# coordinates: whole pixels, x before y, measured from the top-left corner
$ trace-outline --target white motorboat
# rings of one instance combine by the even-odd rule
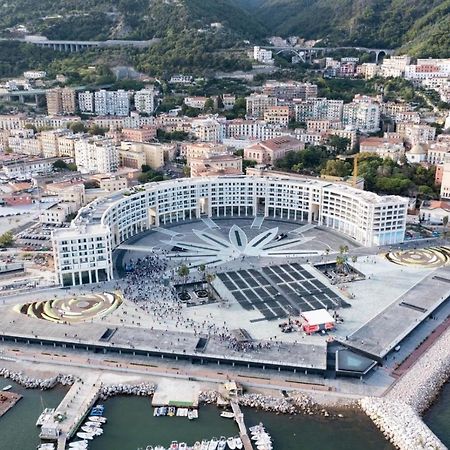
[[[237,435],[234,439],[235,441],[236,449],[241,450],[243,447],[243,443],[240,437],[238,436]]]
[[[235,438],[231,437],[230,436],[227,440],[227,444],[229,449],[232,450],[236,449],[236,445]]]
[[[198,417],[198,412],[195,408],[194,410],[189,410],[188,413],[188,419],[190,420],[197,419]]]
[[[95,428],[101,428],[102,424],[103,423],[99,422],[87,421],[86,423],[85,421],[85,426],[89,426]]]
[[[153,446],[149,445],[147,447],[146,445],[146,450],[153,450]]]
[[[69,448],[72,449],[82,450],[86,450],[88,449],[88,445],[87,441],[83,440],[84,441],[76,441],[69,443]]]
[[[75,435],[80,438],[84,440],[92,440],[94,438],[94,434],[85,432],[79,432]]]
[[[55,445],[52,443],[44,443],[46,444],[42,444],[37,447],[38,450],[55,450]]]
[[[2,391],[9,391],[12,387],[12,385],[8,385],[3,388],[2,387]]]
[[[223,436],[221,436],[218,443],[217,449],[220,450],[225,450],[226,446],[226,438]]]
[[[154,450],[166,450],[164,446],[161,446],[159,445],[155,447]]]
[[[218,445],[218,442],[217,438],[213,437],[209,443],[208,450],[216,450]]]
[[[201,443],[198,441],[196,441],[193,446],[192,450],[201,450]]]
[[[234,418],[234,414],[233,412],[225,411],[220,414],[221,417],[226,418],[232,419]]]
[[[205,440],[202,440],[200,450],[208,450],[209,446],[209,441]]]
[[[179,442],[179,446],[178,449],[181,450],[187,450],[187,444],[185,442],[181,442],[180,444]]]
[[[36,426],[42,426],[46,421],[52,417],[55,411],[55,409],[53,408],[45,408],[38,418],[36,422]]]
[[[178,450],[179,448],[178,442],[176,441],[172,441],[170,446],[169,449],[170,450]]]
[[[96,436],[103,434],[103,432],[105,431],[100,428],[95,428],[87,426],[83,426],[82,425],[81,430],[87,433],[90,433]]]
[[[105,417],[99,416],[89,416],[88,419],[89,421],[103,423],[103,424],[107,422],[107,419]]]
[[[88,441],[86,440],[82,440],[78,441],[74,441],[69,443],[69,448],[87,448],[88,446]]]

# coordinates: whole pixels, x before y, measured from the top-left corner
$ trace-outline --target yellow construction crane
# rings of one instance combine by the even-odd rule
[[[356,187],[357,183],[358,173],[358,161],[360,154],[358,153],[352,158],[354,159],[353,174],[353,184],[352,182],[353,187]]]

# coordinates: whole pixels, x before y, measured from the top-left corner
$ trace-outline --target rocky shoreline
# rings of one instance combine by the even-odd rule
[[[386,394],[383,398],[363,398],[359,403],[361,407],[388,439],[400,450],[422,449],[443,450],[447,448],[432,431],[425,425],[420,416],[432,403],[450,376],[450,329],[448,329],[422,356],[411,368]]]
[[[332,416],[331,413],[313,401],[311,397],[302,393],[296,392],[285,398],[269,396],[257,393],[245,393],[237,397],[238,402],[241,406],[253,408],[259,410],[281,414],[293,415],[297,414],[314,415],[321,415],[328,417]],[[209,391],[201,391],[199,398],[199,402],[205,404],[217,404],[220,396],[219,392],[213,390]],[[343,417],[342,413],[334,415],[338,417]]]
[[[65,386],[71,385],[76,381],[76,377],[69,375],[58,374],[56,376],[44,379],[38,378],[32,378],[27,376],[22,372],[15,372],[5,368],[0,368],[0,376],[9,379],[22,386],[28,389],[37,389],[46,390],[51,389],[58,384]]]
[[[141,383],[136,385],[128,384],[106,385],[102,387],[99,397],[100,399],[105,400],[108,398],[119,395],[147,396],[151,396],[155,393],[156,385],[152,384],[145,383]]]

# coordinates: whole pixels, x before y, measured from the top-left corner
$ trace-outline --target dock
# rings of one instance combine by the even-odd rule
[[[22,395],[16,393],[10,392],[0,391],[0,417],[1,417],[14,406],[22,397]]]
[[[57,449],[61,450],[65,449],[66,441],[72,437],[98,398],[102,385],[100,379],[100,375],[93,375],[81,380],[77,380],[72,386],[69,391],[56,409],[52,417],[45,422],[42,426],[40,436],[41,439],[52,440],[57,441]]]
[[[179,379],[162,378],[158,383],[157,389],[152,398],[152,406],[155,407],[167,406],[186,407],[190,407],[197,408],[199,403],[199,398],[200,386],[197,382],[193,382]]]
[[[233,411],[235,420],[238,425],[239,429],[239,434],[243,444],[245,450],[254,450],[252,443],[248,435],[246,426],[244,420],[244,415],[242,412],[238,403],[235,399],[232,399],[230,403]]]

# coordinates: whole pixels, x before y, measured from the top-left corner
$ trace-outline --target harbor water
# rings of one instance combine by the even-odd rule
[[[438,398],[424,417],[424,421],[428,426],[441,440],[450,449],[450,382],[447,382]]]
[[[237,434],[237,427],[233,420],[220,417],[220,410],[213,406],[205,405],[200,407],[199,419],[191,421],[184,417],[154,417],[150,399],[142,397],[122,397],[105,400],[105,415],[108,419],[104,434],[90,443],[89,450],[144,450],[147,445],[164,445],[168,447],[172,440],[185,441],[190,445],[197,440],[223,436],[233,436]],[[314,447],[323,450],[392,450],[392,446],[387,442],[365,415],[352,411],[344,411],[344,418],[327,418],[320,416],[289,416],[257,411],[243,407],[247,427],[263,422],[272,436],[277,450],[300,450]],[[16,406],[0,418],[0,450],[34,450],[40,441],[38,437],[39,429],[34,423],[44,407],[56,407],[67,391],[67,388],[57,387],[48,391],[28,390],[8,380],[0,379],[0,389],[9,384],[13,386],[12,391],[20,393],[23,397]],[[450,445],[450,384],[447,384],[438,400],[425,417],[425,421],[446,445]]]

